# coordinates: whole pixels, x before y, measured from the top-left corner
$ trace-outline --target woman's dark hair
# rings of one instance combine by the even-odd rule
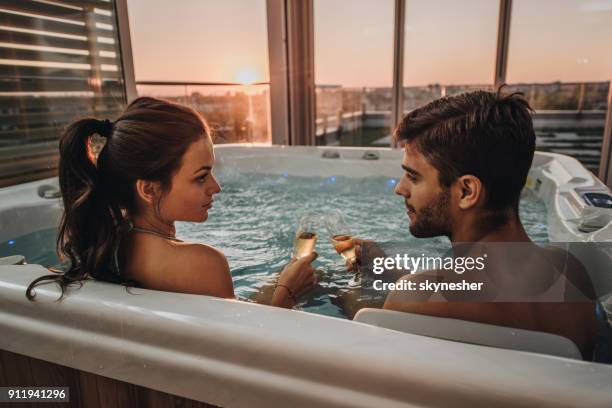
[[[469,174],[478,177],[484,185],[486,208],[493,211],[511,209],[517,210],[521,191],[525,183],[533,159],[535,148],[535,135],[531,115],[532,109],[520,93],[504,94],[501,89],[497,92],[477,91],[439,99],[415,110],[405,116],[395,131],[394,136],[396,140],[414,143],[415,148],[438,170],[441,185],[447,188],[460,176]]]
[[[183,155],[190,145],[201,137],[210,135],[209,128],[203,118],[194,109],[167,101],[148,97],[142,97],[133,101],[114,122],[92,118],[79,119],[67,126],[60,139],[59,180],[64,208],[57,239],[57,249],[60,259],[69,260],[68,270],[61,274],[45,275],[32,282],[25,293],[29,300],[33,299],[32,289],[41,281],[56,281],[60,286],[63,298],[67,285],[77,283],[90,276],[100,280],[128,285],[137,284],[121,274],[116,263],[115,253],[125,225],[127,215],[137,213],[135,184],[138,179],[159,182],[163,194],[170,189],[172,176],[180,166]],[[106,140],[96,159],[92,142],[92,135],[99,135]]]

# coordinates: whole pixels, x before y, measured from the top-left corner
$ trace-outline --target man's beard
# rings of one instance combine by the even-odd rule
[[[413,236],[420,238],[426,238],[440,236],[450,236],[450,216],[449,212],[450,198],[450,189],[445,187],[434,202],[415,213],[414,217],[415,221],[411,223],[409,229]]]

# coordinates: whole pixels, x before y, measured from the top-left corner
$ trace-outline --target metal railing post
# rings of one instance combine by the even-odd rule
[[[405,0],[395,0],[394,27],[393,83],[392,100],[391,132],[399,123],[403,116],[403,74],[404,52],[404,35],[405,13]],[[397,147],[392,138],[390,143],[392,147]]]
[[[115,0],[115,10],[117,25],[119,42],[121,54],[121,59],[124,84],[126,95],[126,104],[138,97],[136,86],[135,76],[131,43],[131,39],[128,14],[127,0]]]
[[[286,0],[267,0],[266,4],[267,12],[268,54],[268,61],[270,76],[270,109],[269,113],[270,121],[270,127],[272,144],[283,145],[289,145],[291,140],[290,133],[289,89],[289,77],[287,55],[287,35]]]
[[[314,33],[313,0],[285,0],[286,9],[288,88],[290,145],[315,145],[315,96],[314,73]]]
[[[607,110],[605,126],[603,135],[603,139],[599,171],[599,177],[606,185],[612,189],[612,82],[610,80],[607,104]]]
[[[512,0],[500,0],[500,5],[498,23],[498,30],[496,56],[495,70],[493,79],[494,89],[496,90],[505,83],[506,79],[507,66],[509,43],[511,17],[512,5]]]

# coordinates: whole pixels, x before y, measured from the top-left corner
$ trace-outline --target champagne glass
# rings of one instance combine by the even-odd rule
[[[311,254],[314,250],[317,237],[315,230],[317,216],[313,212],[305,211],[302,215],[299,220],[295,238],[293,253],[293,257],[297,259]]]
[[[349,286],[353,287],[357,287],[361,285],[361,274],[358,268],[356,261],[355,245],[352,233],[349,228],[344,219],[342,212],[338,210],[333,210],[325,216],[325,224],[329,234],[331,242],[338,254],[353,265],[354,275],[349,282]]]

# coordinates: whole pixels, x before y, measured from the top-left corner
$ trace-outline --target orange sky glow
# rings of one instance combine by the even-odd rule
[[[159,0],[128,0],[136,80],[198,81],[203,82],[259,82],[269,80],[265,0],[182,0],[178,3]],[[507,82],[604,81],[612,79],[612,0],[513,0],[513,8]],[[430,0],[426,1],[406,0],[404,64],[404,86],[434,84],[485,84],[492,82],[496,47],[498,2],[491,0]],[[393,0],[314,0],[315,31],[315,83],[320,84],[335,84],[347,87],[390,87],[392,82],[393,38]]]

